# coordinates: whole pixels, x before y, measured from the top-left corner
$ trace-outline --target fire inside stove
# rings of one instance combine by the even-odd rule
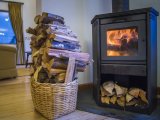
[[[106,43],[107,41],[107,56],[136,56],[138,53],[138,32],[136,27],[131,27],[133,28],[116,29],[112,30],[107,30],[106,33],[107,38]]]

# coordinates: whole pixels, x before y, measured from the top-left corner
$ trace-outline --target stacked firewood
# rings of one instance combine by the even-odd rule
[[[148,104],[148,101],[146,97],[146,92],[143,90],[139,88],[129,88],[129,89],[125,87],[119,86],[118,84],[111,81],[108,81],[103,83],[100,89],[101,91],[101,101],[102,103],[111,104],[116,104],[123,107],[128,106],[138,106],[142,107]]]
[[[31,39],[30,45],[32,52],[32,58],[33,64],[31,67],[32,70],[31,75],[38,81],[42,83],[63,83],[67,81],[67,79],[72,79],[73,76],[68,75],[72,72],[76,73],[79,72],[83,72],[86,70],[86,66],[88,65],[90,61],[90,57],[88,53],[82,53],[80,44],[77,38],[77,36],[74,32],[70,30],[70,27],[66,26],[63,17],[49,13],[43,12],[42,15],[37,15],[34,20],[37,25],[34,29],[30,27],[26,30],[27,33],[32,34]],[[67,67],[70,66],[70,69]],[[76,70],[74,69],[72,68],[76,68]],[[69,71],[68,73],[66,72]]]

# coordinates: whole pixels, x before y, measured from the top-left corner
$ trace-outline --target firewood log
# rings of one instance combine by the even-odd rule
[[[126,97],[122,96],[118,98],[117,99],[117,104],[122,107],[126,106],[125,105],[125,98]]]
[[[63,69],[66,70],[67,69],[68,61],[67,59],[63,59],[53,58],[54,60],[52,67],[53,68],[59,69]],[[85,63],[83,64],[86,66],[81,65],[82,64],[78,61],[76,61],[76,70],[79,72],[84,72],[86,68],[87,64],[85,65]]]
[[[113,92],[114,87],[114,83],[112,81],[108,81],[104,83],[103,82],[103,87],[109,94],[106,96],[113,96],[114,94],[114,90]]]
[[[126,96],[126,102],[130,102],[134,97],[131,95],[127,93]]]
[[[42,38],[45,42],[46,37],[47,39],[47,35],[48,34],[42,33],[36,37],[36,40],[37,42],[41,40]]]
[[[49,17],[61,20],[62,21],[64,21],[64,18],[61,16],[49,13],[45,12],[44,13],[43,11],[42,16],[47,17]]]
[[[31,49],[36,48],[37,49],[41,47],[46,40],[46,37],[44,33],[41,34],[37,36],[32,36],[31,39],[30,46],[31,44]]]
[[[40,21],[39,21],[41,17],[41,15],[38,15],[34,18],[34,22],[37,24],[39,24]]]
[[[119,97],[126,94],[127,92],[127,88],[119,86],[120,85],[115,84],[115,89],[117,96],[118,97]]]
[[[50,72],[51,68],[52,65],[54,60],[53,59],[51,60],[50,61],[45,63],[43,61],[42,63],[42,67],[45,68]]]
[[[47,55],[49,54],[47,53],[48,49],[47,47],[41,47],[39,51],[39,55],[40,53],[42,55],[42,59],[43,63],[47,63],[54,58],[51,57]],[[52,64],[53,64],[53,63],[52,62]],[[52,66],[52,65],[51,64],[51,66]]]
[[[51,48],[56,49],[66,50],[76,52],[81,52],[80,47],[82,46],[75,44],[74,44],[70,42],[59,42],[54,40],[53,42],[52,40],[52,44]]]
[[[69,60],[66,73],[65,79],[65,83],[68,83],[74,80],[75,67],[75,63],[76,61],[74,57],[73,58],[71,57],[70,56]]]
[[[37,61],[36,64],[37,66],[41,66],[42,59],[42,55],[40,53],[37,57]]]
[[[35,66],[37,63],[37,59],[39,58],[35,57],[34,57],[33,56],[32,61]]]
[[[26,31],[27,33],[32,34],[31,39],[30,45],[32,52],[32,59],[33,63],[31,73],[36,81],[43,83],[54,83],[71,82],[68,80],[75,79],[75,76],[72,75],[79,71],[83,71],[85,70],[87,65],[89,64],[90,60],[88,53],[81,53],[80,50],[80,43],[77,38],[76,34],[72,32],[68,26],[64,25],[64,18],[60,16],[48,13],[43,12],[42,15],[37,15],[34,19],[34,21],[37,25],[33,28],[29,27]],[[54,61],[55,57],[64,58],[62,59],[67,59],[72,57],[76,59],[74,64],[69,64],[68,66],[68,60],[67,63],[62,63],[65,64],[65,70],[60,67],[58,67],[52,68]],[[64,48],[71,48],[71,50],[67,49],[65,50],[67,51],[62,51],[62,48],[57,48],[54,46],[55,50],[49,50],[54,47],[52,46],[55,40],[54,44],[55,46],[55,42],[60,41],[65,41],[65,44],[66,43]],[[58,28],[57,33],[53,32],[55,31],[55,27]],[[74,48],[75,52],[70,52]],[[77,72],[76,70],[75,72],[75,67],[73,67],[75,64]],[[108,104],[108,102],[105,97],[105,102],[106,100]],[[53,28],[51,32],[51,29],[48,28]],[[56,50],[58,49],[60,49],[61,50]]]
[[[30,70],[30,76],[33,76],[36,70],[35,69],[33,65],[31,65]]]
[[[31,37],[31,41],[36,41],[36,35],[32,35]]]
[[[37,25],[34,29],[36,30],[37,34],[40,33],[41,30],[45,30],[47,33],[47,30],[49,26],[49,25],[41,23],[37,24]]]
[[[48,40],[49,39],[53,40],[55,38],[55,34],[48,34],[47,38],[48,36]]]
[[[34,35],[31,36],[31,40],[30,44],[31,50],[36,49],[38,49],[36,40],[36,36]],[[33,50],[32,52],[34,52]]]
[[[132,106],[137,104],[138,102],[139,101],[135,98],[132,99],[132,100],[126,103],[126,106]]]
[[[45,29],[41,28],[36,31],[37,35],[36,33],[37,36],[41,34],[44,34],[46,38],[48,34]]]
[[[39,70],[38,77],[38,82],[43,83],[49,83],[49,80],[48,73],[43,69],[42,68],[40,72]]]
[[[53,69],[53,67],[50,71],[51,74],[54,75],[62,73],[66,73],[66,70],[60,69]]]
[[[128,93],[136,98],[138,98],[140,90],[139,88],[130,88]]]
[[[39,50],[38,50],[34,52],[32,52],[32,58],[35,57],[37,57],[39,54]]]
[[[117,100],[117,96],[115,95],[111,97],[110,102],[113,104],[115,104]]]
[[[72,57],[79,61],[86,62],[84,63],[89,63],[91,61],[90,58],[89,54],[87,53],[72,52],[71,51],[63,50],[53,49],[49,49],[48,55],[49,54],[51,56],[57,57],[60,58],[68,58]]]
[[[101,95],[101,102],[104,103],[105,103],[105,97],[102,97]]]
[[[48,63],[52,58],[50,56],[49,57],[47,53],[44,53],[42,56],[42,60],[44,63]],[[52,64],[51,67],[52,69]]]
[[[36,70],[33,77],[34,77],[35,81],[39,80],[38,79],[38,75],[40,71],[42,68],[42,66],[39,66]]]
[[[47,24],[53,24],[53,21],[56,21],[62,24],[64,24],[64,18],[60,16],[48,13],[43,12],[42,15],[42,16],[39,20],[39,22]]]
[[[138,98],[137,101],[138,102],[134,105],[137,106],[142,107],[147,106],[148,103],[147,103],[142,100],[140,99],[142,98]]]
[[[144,90],[140,89],[139,96],[143,102],[147,103],[148,105],[148,101],[146,97],[146,92]]]
[[[64,83],[65,78],[66,74],[67,73],[61,73],[57,75],[56,78],[57,82],[60,83]]]
[[[45,45],[48,49],[49,48],[52,46],[51,42],[53,41],[49,39],[47,39]],[[46,51],[48,52],[48,50]],[[48,54],[49,53],[47,53],[47,54]]]
[[[79,42],[77,38],[72,37],[64,35],[56,34],[55,35],[54,41],[55,40],[61,42],[69,42],[75,44],[79,44]]]
[[[30,34],[36,35],[37,34],[35,29],[34,29],[30,27],[27,29],[26,28],[26,32]]]
[[[40,23],[49,24],[53,24],[54,19],[53,21],[53,19],[48,17],[42,16],[39,20]]]
[[[103,97],[106,96],[107,96],[111,93],[109,93],[101,86],[100,88],[101,92],[101,96]]]
[[[110,97],[105,97],[105,103],[110,104]]]
[[[77,35],[72,31],[71,31],[69,27],[64,25],[49,25],[48,29],[46,30],[48,34],[53,34],[51,33],[63,35],[75,38],[77,38]]]
[[[34,46],[38,47],[41,47],[46,40],[46,38],[45,34],[41,34],[37,36],[36,39],[36,45]]]

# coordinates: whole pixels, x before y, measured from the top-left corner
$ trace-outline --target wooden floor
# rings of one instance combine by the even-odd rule
[[[47,120],[40,115],[40,114],[35,111],[33,106],[30,91],[30,87],[29,76],[25,76],[21,77],[18,77],[15,79],[0,80],[0,120]],[[58,120],[115,120],[112,118],[110,118],[94,114],[80,111],[76,110],[76,111],[70,114],[57,119]]]

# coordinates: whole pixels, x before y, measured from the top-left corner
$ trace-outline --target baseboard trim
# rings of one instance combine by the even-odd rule
[[[84,90],[90,88],[94,87],[93,86],[93,83],[86,83],[84,84],[79,84],[78,87],[79,90]]]

